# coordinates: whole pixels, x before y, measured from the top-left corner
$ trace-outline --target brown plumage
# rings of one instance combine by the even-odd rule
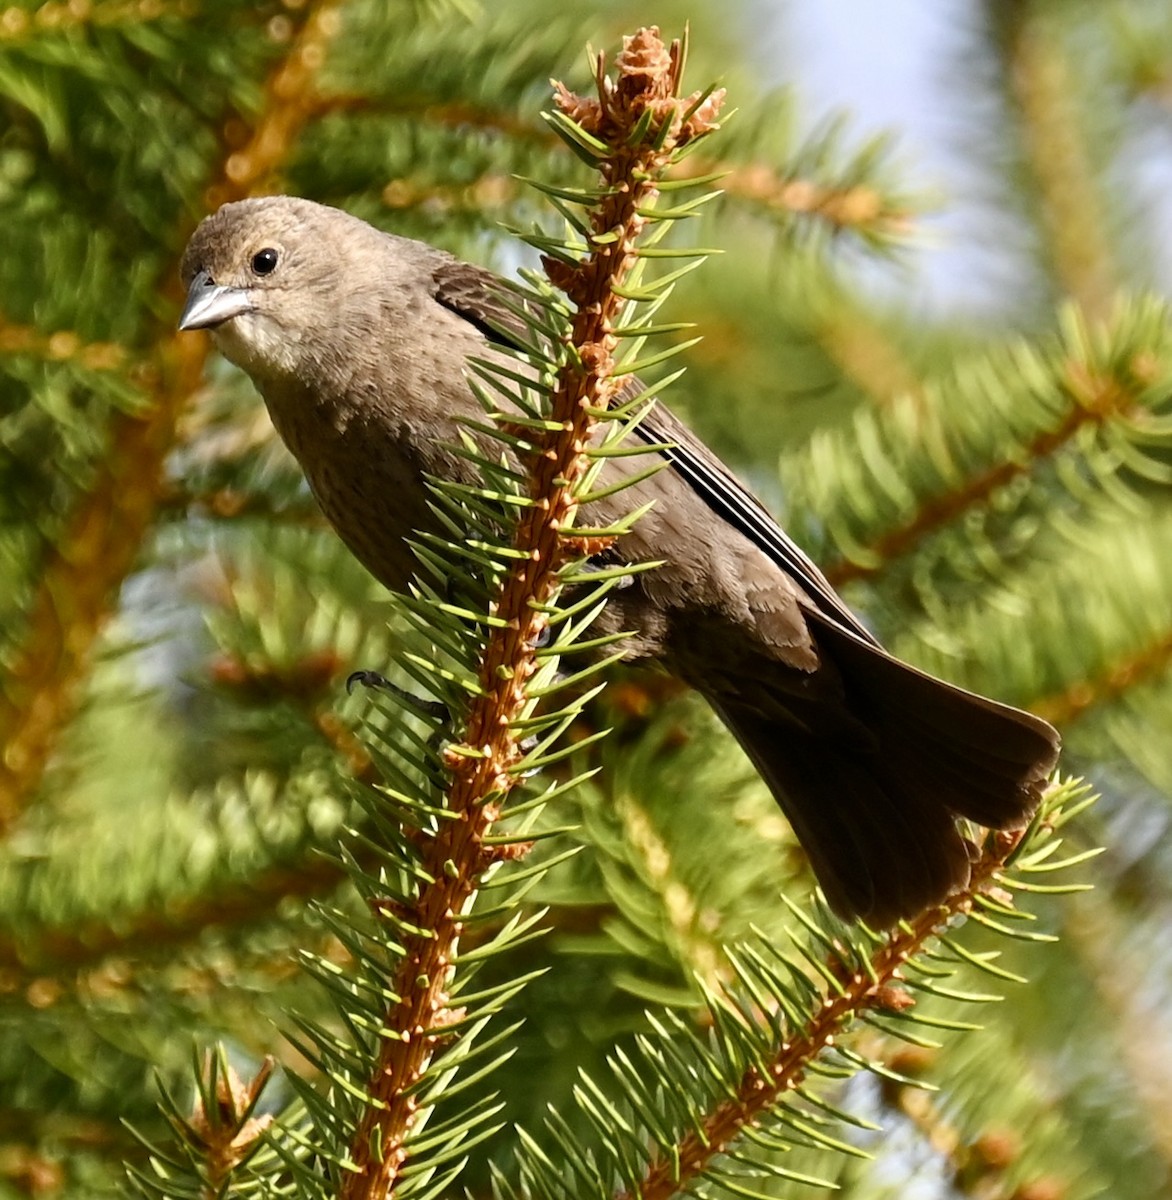
[[[649,444],[672,443],[671,466],[598,507],[587,519],[598,524],[653,498],[656,504],[616,546],[622,561],[667,560],[613,595],[604,616],[609,628],[632,629],[628,657],[656,659],[706,696],[749,754],[794,827],[835,910],[881,927],[941,900],[969,878],[969,846],[955,822],[958,815],[992,828],[1019,828],[1032,814],[1058,754],[1058,734],[1040,719],[934,679],[889,656],[836,596],[826,579],[719,460],[659,402],[639,430]],[[404,589],[414,564],[403,538],[430,525],[422,476],[465,476],[469,466],[443,446],[456,439],[458,417],[480,412],[464,377],[467,357],[493,355],[494,327],[511,319],[495,299],[496,277],[421,243],[387,235],[340,211],[284,196],[228,204],[199,225],[181,267],[190,295],[181,328],[209,328],[221,352],[249,373],[264,397],[275,426],[301,464],[324,513],[356,556],[390,589]],[[611,470],[640,470],[639,457],[613,460]]]

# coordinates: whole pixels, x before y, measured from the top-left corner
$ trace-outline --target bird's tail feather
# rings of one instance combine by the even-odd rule
[[[971,846],[954,822],[957,815],[997,829],[1021,828],[1036,808],[1058,752],[1058,734],[1042,719],[938,681],[814,616],[811,622],[821,653],[836,666],[843,680],[845,712],[830,720],[816,706],[804,713],[789,693],[780,697],[776,714],[729,692],[711,698],[772,790],[810,856],[816,874],[834,910],[883,927],[939,901],[968,882]],[[844,718],[857,726],[860,736],[843,737]]]

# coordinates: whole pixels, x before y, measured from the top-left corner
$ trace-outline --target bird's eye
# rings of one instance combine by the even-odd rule
[[[264,248],[255,254],[251,261],[252,270],[258,275],[268,275],[277,267],[279,257],[277,250],[270,248]]]

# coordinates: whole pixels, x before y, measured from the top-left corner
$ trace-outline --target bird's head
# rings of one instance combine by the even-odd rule
[[[341,212],[310,201],[273,195],[226,204],[199,225],[187,247],[180,267],[188,298],[179,323],[180,330],[209,329],[220,351],[258,381],[296,376],[306,367],[306,357],[320,354],[321,332],[335,326],[344,294],[351,293],[352,268],[362,257],[375,230]]]

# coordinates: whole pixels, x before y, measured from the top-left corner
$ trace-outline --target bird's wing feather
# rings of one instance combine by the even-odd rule
[[[661,452],[711,509],[750,540],[795,581],[827,619],[871,646],[879,648],[879,642],[837,595],[832,586],[815,564],[783,530],[765,507],[688,427],[662,401],[657,401],[654,409],[636,429],[636,435],[651,444],[667,444],[669,448]]]
[[[710,509],[752,542],[799,585],[825,619],[872,647],[879,648],[879,643],[838,596],[818,567],[780,527],[765,507],[688,427],[658,399],[652,412],[636,427],[636,435],[651,445],[668,445],[659,451]],[[478,327],[490,340],[499,344],[519,346],[525,334],[524,322],[500,300],[508,284],[492,272],[450,258],[436,268],[434,273],[436,301]],[[624,386],[620,395],[629,400],[644,389],[637,379],[631,378]]]
[[[492,342],[514,348],[522,347],[526,334],[525,322],[502,301],[511,290],[508,282],[490,271],[445,255],[445,260],[434,269],[435,298],[442,306],[476,326]]]

